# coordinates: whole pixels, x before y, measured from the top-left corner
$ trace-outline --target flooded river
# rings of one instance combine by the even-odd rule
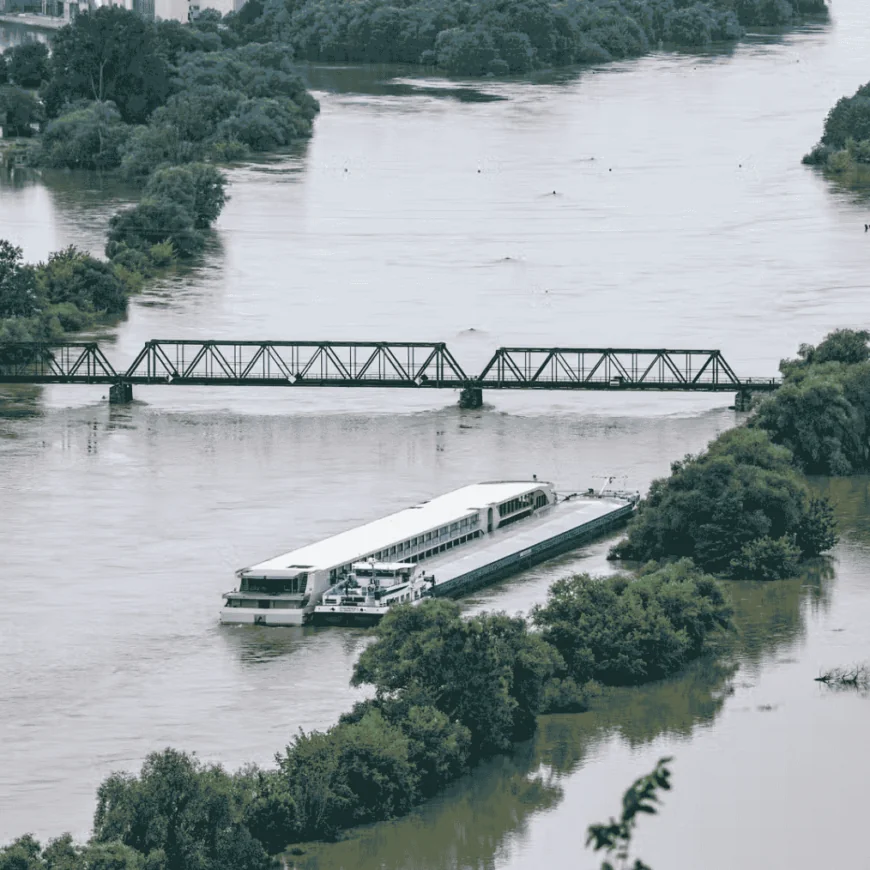
[[[800,165],[834,100],[870,78],[870,7],[858,0],[836,0],[832,26],[753,40],[728,53],[701,58],[668,54],[545,81],[475,85],[500,100],[468,101],[398,70],[310,69],[323,109],[308,147],[279,161],[233,169],[231,195],[203,267],[136,297],[128,318],[105,338],[110,360],[121,369],[150,337],[445,340],[466,371],[475,372],[499,344],[719,347],[741,375],[774,375],[778,359],[836,326],[866,324],[867,208]],[[170,744],[231,766],[268,762],[298,728],[326,727],[361,694],[347,680],[367,633],[353,630],[251,630],[217,626],[220,593],[232,587],[234,569],[470,481],[535,474],[568,490],[597,484],[608,474],[637,489],[738,419],[726,396],[484,394],[485,408],[461,412],[449,393],[139,388],[132,406],[108,408],[102,387],[5,390],[0,420],[0,552],[5,580],[0,615],[0,843],[20,833],[87,835],[98,783],[111,770],[136,768],[146,753]],[[870,480],[816,481],[837,500],[844,538],[832,558],[787,584],[733,584],[740,632],[727,662],[700,664],[675,682],[607,696],[593,714],[545,718],[537,737],[513,757],[497,759],[409,818],[299,857],[304,870],[521,870],[595,867],[582,845],[584,826],[616,812],[622,789],[663,754],[674,754],[674,788],[660,817],[642,821],[638,852],[651,865],[676,870],[864,865],[870,858],[865,833],[870,698],[824,691],[813,680],[820,668],[870,659]],[[100,179],[57,174],[38,182],[21,175],[0,180],[0,232],[36,259],[70,243],[100,251],[108,216],[133,195]],[[609,571],[602,542],[484,592],[465,606],[525,611],[566,571]]]

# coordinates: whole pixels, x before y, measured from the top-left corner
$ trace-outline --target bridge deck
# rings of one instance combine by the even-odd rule
[[[116,371],[96,342],[0,344],[0,384],[117,384],[136,385],[454,389],[589,390],[603,391],[632,390],[698,392],[761,392],[774,390],[781,384],[778,378],[740,378],[718,350],[615,348],[499,348],[478,377],[468,377],[444,343],[237,341],[156,340],[147,342],[126,371]]]

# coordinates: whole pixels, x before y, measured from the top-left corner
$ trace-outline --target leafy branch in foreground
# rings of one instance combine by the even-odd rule
[[[861,691],[870,691],[870,667],[866,664],[858,664],[848,668],[837,667],[824,672],[814,680],[834,689],[857,689]]]
[[[613,857],[617,863],[606,860],[601,864],[601,870],[652,870],[649,866],[637,858],[630,864],[630,851],[631,840],[638,817],[641,813],[652,815],[657,814],[657,805],[661,803],[658,794],[659,790],[670,790],[670,770],[667,765],[673,760],[669,757],[661,758],[652,772],[636,780],[623,795],[621,816],[619,820],[613,818],[605,825],[589,825],[586,846],[592,845],[594,851],[605,850],[606,854]]]

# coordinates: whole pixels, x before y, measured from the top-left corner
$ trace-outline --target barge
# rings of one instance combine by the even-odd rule
[[[307,623],[325,593],[352,572],[354,565],[365,562],[422,565],[447,553],[456,554],[509,527],[519,527],[557,503],[553,484],[534,479],[530,481],[495,481],[470,485],[318,542],[237,571],[238,587],[225,595],[219,619],[226,624],[301,625]]]

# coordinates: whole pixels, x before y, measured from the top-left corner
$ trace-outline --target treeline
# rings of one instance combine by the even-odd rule
[[[33,265],[24,263],[21,249],[0,238],[0,342],[15,342],[59,339],[67,332],[83,330],[107,319],[120,316],[126,311],[128,295],[139,287],[138,280],[122,266],[102,261],[72,247],[50,255],[46,262]]]
[[[346,828],[402,815],[486,758],[509,750],[514,742],[532,736],[540,712],[585,710],[600,685],[633,685],[673,674],[703,653],[711,636],[730,626],[731,609],[718,583],[686,561],[642,573],[639,579],[574,577],[553,585],[546,604],[535,609],[530,621],[501,614],[484,614],[463,620],[456,604],[438,599],[392,609],[377,629],[377,640],[362,653],[354,669],[353,684],[374,687],[374,698],[358,704],[327,732],[299,733],[278,757],[275,770],[248,768],[233,774],[171,749],[148,756],[138,776],[112,774],[99,788],[91,842],[78,846],[66,835],[42,848],[32,837],[21,838],[0,852],[0,870],[152,870],[225,870],[258,870],[276,865],[273,857],[292,844],[336,836]]]
[[[845,474],[866,472],[870,466],[870,332],[844,329],[829,334],[818,346],[802,345],[797,359],[782,361],[783,386],[761,403],[747,425],[720,435],[700,456],[691,456],[673,464],[669,478],[654,481],[626,538],[611,550],[612,557],[645,561],[690,558],[706,572],[738,578],[769,580],[795,575],[801,562],[833,548],[837,538],[832,506],[826,499],[812,495],[802,473]]]
[[[208,231],[226,203],[226,178],[217,165],[240,159],[254,152],[274,151],[310,137],[319,107],[289,63],[292,55],[285,45],[242,44],[228,28],[218,26],[218,13],[204,13],[194,27],[173,21],[152,22],[114,5],[82,14],[54,35],[51,54],[42,43],[26,43],[3,54],[0,69],[0,120],[6,133],[34,140],[26,149],[25,162],[37,167],[110,171],[141,187],[141,201],[111,217],[106,254],[129,292],[179,260],[188,262],[203,251]],[[35,316],[46,309],[35,306],[27,316],[4,313],[12,309],[0,306],[3,331],[33,340],[57,337],[57,325],[70,330],[75,317]]]
[[[870,83],[861,86],[851,97],[842,97],[830,111],[825,120],[821,139],[803,159],[803,164],[819,166],[848,183],[866,183],[870,177],[870,103]]]
[[[226,17],[227,26],[243,41],[279,41],[291,45],[298,58],[312,61],[397,62],[435,66],[448,73],[470,76],[520,74],[539,68],[602,62],[640,56],[663,44],[695,48],[740,39],[745,27],[789,25],[803,14],[827,14],[826,0],[573,0],[567,4],[546,0],[484,0],[473,4],[460,0],[405,0],[249,0],[241,10]]]

